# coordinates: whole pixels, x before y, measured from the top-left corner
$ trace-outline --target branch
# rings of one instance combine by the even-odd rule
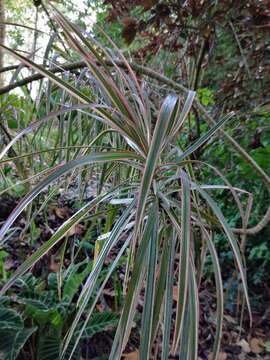
[[[15,88],[23,86],[33,82],[44,78],[44,76],[40,74],[35,74],[31,76],[30,76],[18,81],[8,85],[1,88],[0,89],[0,95],[7,93]],[[70,71],[85,67],[86,66],[84,62],[80,61],[81,62],[73,62],[75,63],[61,65],[61,69],[60,67],[54,67],[50,69],[50,72],[55,73],[61,73],[66,71]],[[19,65],[14,65],[12,66],[11,66],[0,69],[0,73],[5,71],[17,69]]]
[[[17,69],[19,66],[20,65],[11,65],[9,66],[8,66],[0,68],[0,73],[6,72],[8,71]]]
[[[260,232],[263,228],[267,226],[270,221],[270,207],[269,207],[266,213],[258,224],[251,228],[245,229],[239,229],[237,228],[231,230],[236,234],[243,235],[255,235]]]

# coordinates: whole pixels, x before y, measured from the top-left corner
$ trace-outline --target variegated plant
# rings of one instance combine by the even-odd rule
[[[217,359],[221,338],[223,311],[223,288],[219,263],[213,239],[212,225],[217,226],[225,232],[234,256],[247,305],[250,311],[245,276],[240,252],[237,241],[219,208],[209,193],[210,186],[198,185],[192,171],[194,161],[190,160],[190,155],[213,136],[234,114],[229,115],[220,120],[200,139],[183,151],[176,145],[185,121],[191,110],[195,94],[191,90],[185,100],[174,94],[166,96],[157,114],[153,108],[150,94],[144,83],[139,80],[122,53],[115,48],[122,65],[104,48],[93,39],[85,36],[56,9],[52,9],[55,20],[62,31],[66,41],[85,63],[98,86],[100,96],[94,96],[55,75],[48,70],[16,52],[2,45],[5,50],[24,64],[42,74],[70,95],[74,100],[72,105],[52,114],[33,124],[17,135],[1,154],[2,159],[9,149],[19,138],[59,115],[70,111],[83,111],[85,116],[104,124],[103,130],[91,143],[114,136],[121,140],[122,150],[92,151],[88,149],[75,158],[50,170],[50,175],[45,178],[23,198],[0,230],[0,238],[4,243],[6,233],[18,216],[47,186],[61,180],[63,175],[70,174],[75,168],[90,167],[96,164],[118,164],[126,175],[126,179],[111,187],[109,191],[103,192],[78,211],[55,232],[49,241],[45,243],[21,265],[0,292],[3,294],[46,253],[62,239],[74,225],[82,221],[89,211],[104,202],[122,204],[124,210],[117,219],[111,232],[105,235],[105,243],[95,260],[93,268],[82,288],[77,304],[77,314],[63,341],[62,357],[75,334],[79,334],[76,326],[84,315],[86,325],[106,284],[127,248],[125,279],[123,289],[125,296],[123,308],[111,351],[110,360],[120,359],[131,334],[139,298],[143,298],[143,310],[141,322],[140,360],[150,359],[156,339],[162,339],[161,359],[168,359],[169,353],[181,355],[181,359],[197,359],[199,316],[199,305],[198,291],[203,271],[205,250],[211,254],[217,290],[216,335],[211,358]],[[114,247],[120,248],[119,253],[111,265],[105,280],[97,287],[99,276],[107,256]],[[201,244],[197,248],[203,249],[199,268],[195,264],[195,258],[194,233],[200,231]],[[176,288],[176,316],[172,316]],[[231,189],[237,198],[236,191],[227,183],[224,188]],[[205,210],[206,205],[211,211],[211,216]],[[80,339],[77,335],[74,351]]]

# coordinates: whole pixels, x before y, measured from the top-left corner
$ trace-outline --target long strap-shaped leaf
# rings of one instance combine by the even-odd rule
[[[98,61],[97,53],[92,51],[93,47],[88,48],[92,52],[89,53],[83,48],[78,40],[74,37],[72,33],[74,33],[83,41],[82,35],[74,25],[70,22],[58,11],[54,18],[62,28],[65,35],[73,48],[80,53],[83,57],[86,63],[102,87],[118,110],[126,116],[129,116],[134,122],[135,125],[137,122],[136,116],[134,115],[133,110],[128,102],[126,98],[121,92],[112,77],[108,77],[104,71],[97,65],[96,61]],[[95,58],[94,60],[93,55]]]
[[[231,112],[219,121],[210,129],[202,136],[192,145],[179,156],[181,157],[178,157],[177,161],[181,161],[198,149],[201,146],[209,140],[225,123],[235,115],[233,114],[235,113]]]
[[[194,263],[192,258],[190,258],[190,262],[189,285],[189,292],[188,296],[190,313],[190,319],[189,342],[189,360],[197,360],[198,356],[197,351],[198,353],[198,338],[199,316],[199,301],[197,284],[196,279],[196,272]]]
[[[155,224],[158,212],[158,206],[156,202],[151,207],[147,222],[136,256],[131,278],[129,282],[127,294],[125,301],[125,303],[120,320],[115,336],[110,356],[110,360],[120,359],[130,333],[135,313],[136,307],[144,276],[145,270],[146,260],[147,260],[145,255],[149,247],[150,242],[153,235],[153,231],[155,231]]]
[[[106,152],[102,153],[96,153],[80,158],[71,161],[63,165],[58,166],[55,171],[42,181],[22,199],[8,218],[0,230],[0,244],[3,238],[8,229],[19,215],[32,200],[37,197],[39,193],[43,190],[50,184],[66,173],[77,167],[82,166],[88,164],[108,162],[119,161],[127,162],[130,160],[139,160],[140,158],[135,154],[131,152]]]
[[[76,348],[80,341],[83,337],[83,333],[84,333],[91,316],[94,310],[98,300],[100,297],[103,291],[113,272],[117,266],[120,260],[128,246],[130,242],[132,235],[132,234],[126,239],[124,244],[121,248],[116,257],[113,261],[108,270],[106,277],[100,286],[98,287],[97,292],[89,310],[87,312],[87,316],[82,326],[78,332],[76,331],[74,335],[75,335],[77,339],[76,340],[72,351],[68,360],[72,360],[72,356]]]
[[[210,253],[212,261],[215,280],[217,291],[217,321],[215,339],[213,347],[212,356],[212,360],[217,360],[219,352],[221,341],[222,332],[223,314],[224,299],[223,296],[223,285],[222,280],[221,271],[216,250],[212,239],[206,230],[202,227],[207,243]]]
[[[66,91],[72,96],[79,100],[81,102],[85,104],[91,103],[92,99],[85,95],[73,86],[67,82],[58,77],[54,74],[48,70],[25,57],[11,49],[5,46],[0,44],[5,50],[23,63],[37,71],[39,73],[51,80],[54,83]],[[94,109],[100,113],[106,119],[110,118],[111,123],[110,124],[114,129],[114,123],[117,129],[121,128],[121,132],[127,135],[130,139],[141,146],[145,152],[145,146],[141,141],[143,137],[136,134],[136,128],[131,129],[128,125],[125,130],[124,126],[120,126],[119,122],[109,114],[106,110],[99,106]],[[122,95],[118,100],[118,104],[117,108],[119,108],[123,110],[120,105],[121,100],[125,101]],[[129,134],[135,131],[135,139]],[[113,96],[113,91],[111,91],[111,96]],[[127,115],[127,112],[122,113]],[[98,76],[98,74],[95,75]]]
[[[154,224],[150,240],[150,244],[148,250],[147,278],[144,299],[144,307],[142,319],[141,335],[140,356],[140,360],[148,360],[150,356],[151,346],[151,338],[153,327],[153,321],[155,300],[156,284],[157,253],[158,249],[158,211],[156,214],[155,224]]]
[[[71,326],[67,335],[63,349],[63,356],[67,349],[83,313],[84,312],[95,289],[98,278],[105,260],[112,247],[116,245],[126,226],[130,221],[133,215],[132,211],[135,205],[135,201],[133,201],[124,212],[118,220],[114,226],[112,231],[108,239],[102,249],[99,255],[97,260],[94,265],[92,270],[88,277],[79,297],[78,302],[78,310],[75,318]]]
[[[58,77],[53,73],[41,66],[11,49],[5,46],[0,44],[6,51],[19,60],[23,63],[37,71],[39,73],[51,80],[54,83],[66,91],[72,96],[77,99],[84,104],[88,104],[91,103],[92,99],[85,95],[73,86],[67,82]],[[133,141],[136,143],[140,142],[140,146],[144,147],[140,141],[141,137],[136,134],[136,138],[134,139],[130,136],[130,132],[135,132],[136,128],[130,129],[129,125],[126,129],[122,126],[116,121],[118,120],[109,115],[109,114],[106,110],[99,106],[94,109],[99,112],[105,118],[103,119],[107,119],[110,117],[110,122],[111,120],[110,126],[115,127],[114,124],[115,124],[118,130],[121,127],[121,132],[127,135]],[[119,101],[122,99],[122,97]]]
[[[142,219],[144,215],[144,211],[148,195],[152,182],[158,159],[160,154],[163,141],[172,116],[176,105],[179,98],[173,95],[170,95],[166,97],[160,110],[157,122],[155,128],[146,162],[142,180],[139,194],[137,214],[136,215],[136,225],[134,238],[136,239],[138,235]]]
[[[228,240],[233,252],[240,274],[240,276],[242,281],[244,294],[246,299],[248,309],[250,318],[250,322],[252,322],[251,306],[250,305],[248,294],[246,279],[242,260],[240,251],[238,245],[237,241],[223,214],[215,202],[209,194],[199,186],[193,182],[192,185],[200,194],[206,201],[219,221],[222,226],[224,231],[227,236]]]
[[[181,205],[181,226],[180,249],[179,264],[178,295],[176,315],[176,319],[174,335],[173,344],[173,352],[175,352],[180,340],[181,333],[182,329],[186,303],[188,287],[189,270],[190,258],[190,248],[191,226],[191,193],[190,182],[186,174],[183,173],[183,175],[181,178]]]
[[[57,16],[69,24],[69,25],[77,35],[84,45],[86,45],[86,46],[94,56],[100,63],[102,66],[106,67],[102,54],[101,55],[99,50],[100,46],[97,50],[97,46],[93,46],[93,44],[89,41],[87,39],[77,27],[68,20],[52,3],[48,4],[51,6],[55,14],[55,18]]]
[[[179,131],[183,125],[184,122],[187,117],[192,106],[192,104],[196,94],[194,91],[189,91],[183,108],[180,114],[176,117],[176,121],[174,123],[170,134],[168,138],[168,140],[171,140]]]
[[[197,202],[195,200],[194,204],[197,210],[198,219],[196,219],[200,227],[202,233],[202,237],[206,240],[207,246],[209,250],[213,266],[213,270],[215,278],[216,288],[216,301],[217,305],[216,310],[216,331],[213,348],[211,356],[212,360],[217,360],[220,348],[222,332],[223,318],[224,297],[223,296],[223,286],[220,266],[217,253],[214,244],[213,238],[213,234],[210,235],[208,231],[205,227],[201,215],[201,211],[199,210]]]
[[[189,336],[190,326],[190,305],[188,301],[185,309],[183,327],[182,335],[180,341],[179,352],[178,359],[181,360],[189,360],[190,358]]]
[[[156,277],[156,289],[154,309],[152,329],[151,338],[152,345],[156,336],[159,325],[162,323],[162,305],[164,301],[164,296],[166,285],[166,280],[168,272],[169,253],[170,249],[170,242],[167,240],[170,239],[171,233],[171,229],[164,228],[164,231],[159,231],[159,244],[161,244],[162,238],[164,238],[161,258],[159,261],[159,269],[158,273]]]
[[[168,360],[169,356],[170,346],[170,342],[171,324],[172,316],[173,294],[174,272],[174,268],[176,235],[174,231],[169,238],[170,242],[169,247],[169,254],[167,271],[166,284],[165,296],[164,307],[164,325],[162,343],[162,360]]]

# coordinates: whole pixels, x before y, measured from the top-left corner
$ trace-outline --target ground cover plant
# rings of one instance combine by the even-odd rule
[[[222,265],[225,256],[230,257],[235,287],[231,295],[237,297],[238,312],[252,323],[252,317],[246,277],[244,248],[252,202],[251,192],[232,185],[219,169],[205,159],[199,160],[196,156],[203,146],[209,154],[217,152],[213,139],[224,135],[238,120],[234,112],[227,112],[215,121],[199,102],[212,97],[205,90],[200,92],[190,91],[151,70],[129,61],[100,27],[98,31],[110,46],[105,46],[92,34],[86,34],[51,4],[48,8],[67,54],[55,49],[64,60],[76,62],[75,72],[64,72],[62,77],[57,72],[6,46],[1,47],[25,66],[35,71],[42,78],[36,102],[26,90],[22,102],[18,96],[5,95],[2,100],[3,116],[16,134],[1,150],[0,156],[3,191],[19,191],[21,198],[2,223],[0,232],[2,261],[9,255],[11,245],[20,253],[19,246],[15,245],[14,237],[29,248],[27,256],[20,254],[18,263],[8,273],[2,265],[2,278],[0,318],[4,335],[9,339],[0,349],[5,359],[26,358],[51,359],[90,358],[87,342],[96,334],[108,329],[113,339],[104,358],[119,359],[131,349],[141,359],[178,357],[182,359],[197,359],[199,355],[200,309],[200,286],[208,273],[210,291],[215,299],[214,329],[206,355],[212,359],[219,359],[224,313],[224,289],[218,251],[222,243]],[[266,184],[270,183],[268,175],[239,144],[229,136],[225,135],[248,166],[252,166]],[[186,124],[192,124],[199,110],[206,121],[204,131],[193,141],[187,141]],[[218,202],[220,192],[239,209],[238,222],[229,224],[221,209],[226,213],[223,200]],[[64,195],[64,206],[59,204],[63,199],[56,196],[59,192]],[[50,261],[50,271],[38,264],[45,264]],[[20,109],[14,124],[14,108]],[[18,184],[13,175],[14,171],[19,179]],[[162,85],[152,79],[165,81]],[[242,235],[240,244],[236,234]]]

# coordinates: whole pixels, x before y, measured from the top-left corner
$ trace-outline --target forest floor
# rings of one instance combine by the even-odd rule
[[[252,308],[253,322],[250,328],[247,311],[245,311],[241,326],[234,313],[225,310],[221,349],[218,360],[243,359],[270,359],[270,300],[269,291],[266,291],[265,298]],[[49,208],[48,215],[46,221],[41,213],[35,217],[35,241],[29,241],[29,230],[25,232],[23,238],[20,231],[15,232],[6,244],[5,251],[9,254],[4,260],[4,269],[7,274],[12,274],[19,265],[43,243],[50,238],[52,234],[74,211],[71,203],[67,199],[59,197],[58,201]],[[215,315],[216,311],[215,294],[210,290],[215,287],[208,278],[201,283],[200,295],[199,360],[210,360],[215,332]],[[84,341],[82,351],[83,359],[93,359],[108,354],[112,343],[114,333],[112,329],[95,335],[88,341]],[[60,244],[49,253],[44,256],[30,271],[37,277],[44,273],[57,272],[60,268],[55,259]],[[139,332],[135,326],[128,344],[123,359],[132,360],[138,360]],[[98,311],[108,310],[114,311],[114,293],[113,284],[109,282],[104,291],[101,302],[97,306]],[[8,195],[0,199],[1,204],[0,223],[4,221],[16,205],[17,201]],[[70,239],[79,238],[83,236],[86,230],[82,225],[78,225],[70,235]],[[25,213],[16,222],[17,229],[24,228],[26,223]],[[142,301],[139,301],[138,309],[142,311]],[[64,264],[69,265],[68,256]],[[251,288],[249,293],[257,293]],[[251,303],[253,303],[252,296],[257,296],[251,294]],[[157,343],[157,354],[160,346]],[[117,249],[113,249],[116,254]]]

